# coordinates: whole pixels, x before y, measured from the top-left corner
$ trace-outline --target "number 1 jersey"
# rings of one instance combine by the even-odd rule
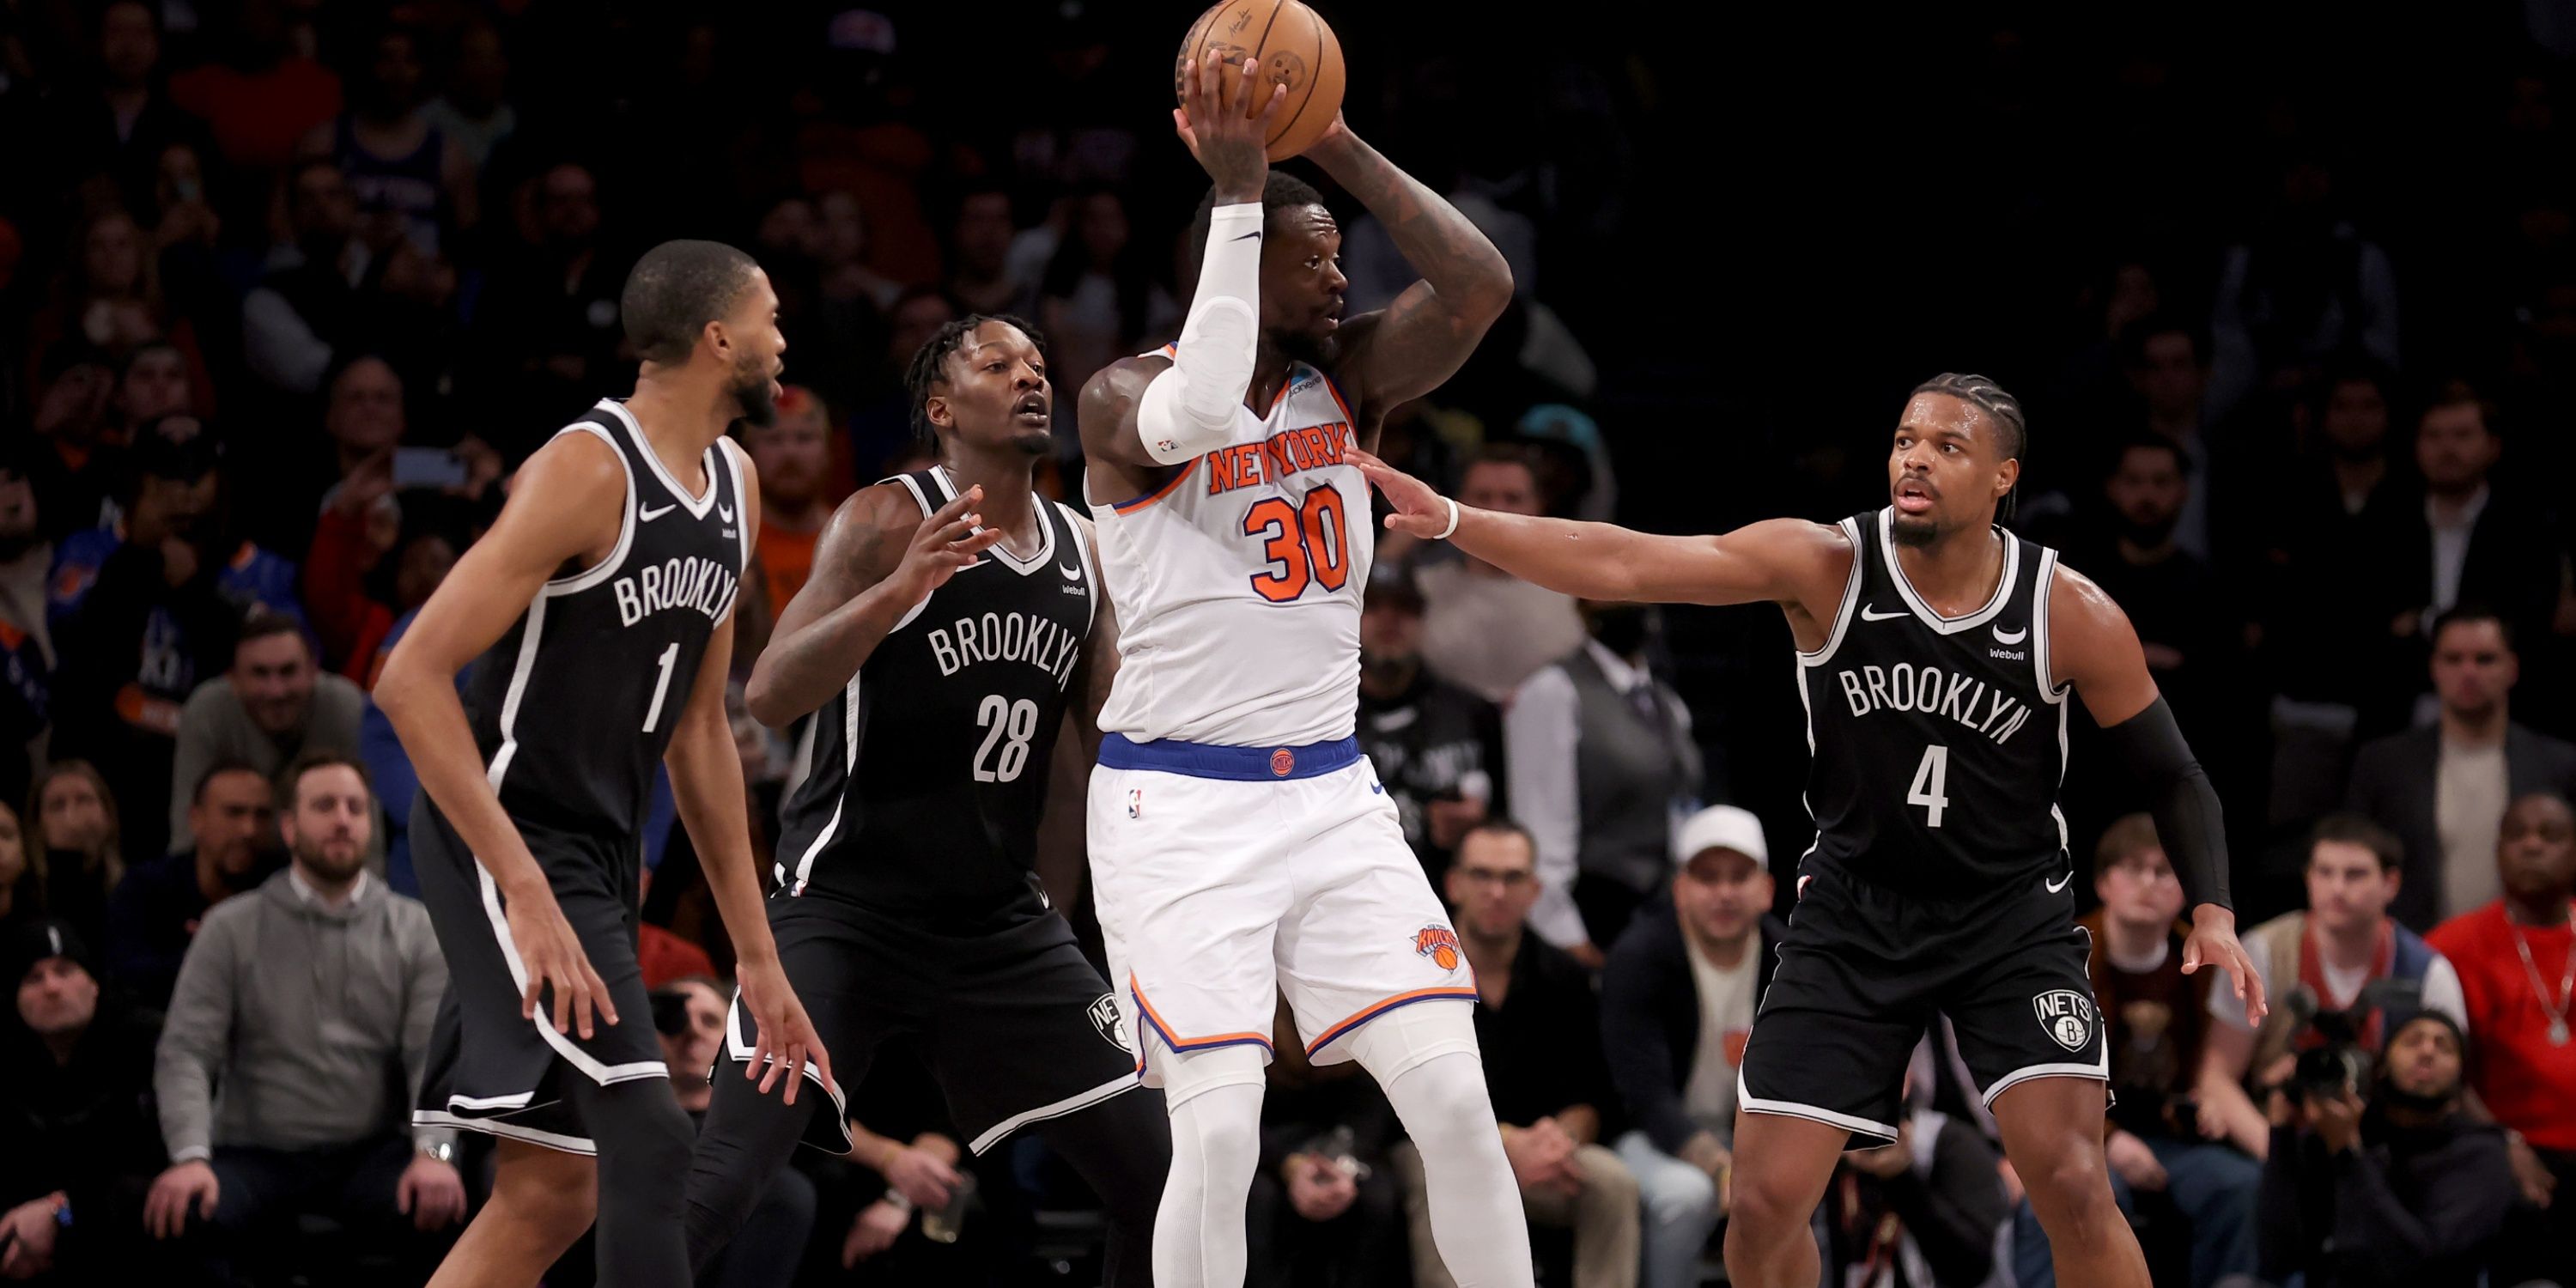
[[[1359,614],[1374,547],[1368,484],[1346,455],[1356,424],[1342,395],[1326,374],[1299,362],[1264,415],[1239,407],[1232,441],[1181,465],[1166,485],[1146,495],[1090,506],[1099,532],[1105,586],[1118,611],[1120,664],[1100,727],[1138,742],[1165,740],[1234,747],[1298,746],[1352,737],[1357,716]]]
[[[815,714],[808,773],[786,803],[773,874],[783,896],[840,900],[935,933],[970,934],[991,930],[1041,908],[1034,879],[1035,835],[1071,680],[1095,618],[1097,590],[1089,551],[1071,510],[1038,497],[1040,546],[1023,557],[998,544],[907,612],[837,695]],[[955,481],[939,467],[887,481],[907,490],[926,516],[958,495]]]
[[[2066,760],[2067,691],[2050,683],[2048,612],[2057,554],[1997,527],[2005,552],[1999,584],[1989,602],[1963,617],[1942,618],[1914,591],[1898,562],[1888,509],[1842,521],[1856,557],[1824,647],[1798,656],[1813,761],[1805,799],[1819,831],[1809,853],[1870,884],[1946,900],[1969,897],[2026,879],[2062,885],[2068,877],[2065,824],[2056,802]]]

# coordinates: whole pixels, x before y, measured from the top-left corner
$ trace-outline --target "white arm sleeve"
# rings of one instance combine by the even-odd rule
[[[1170,367],[1150,381],[1138,405],[1138,432],[1147,454],[1159,464],[1180,464],[1230,442],[1254,371],[1258,334],[1258,279],[1263,223],[1263,209],[1258,202],[1222,206],[1214,209],[1197,289]]]

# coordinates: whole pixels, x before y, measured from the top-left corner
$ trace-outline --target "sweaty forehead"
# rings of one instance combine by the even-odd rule
[[[1312,203],[1281,208],[1272,213],[1267,223],[1272,236],[1281,239],[1300,239],[1338,242],[1340,234],[1337,222],[1325,207]]]
[[[1976,439],[1981,438],[1985,427],[1985,413],[1962,398],[1938,392],[1921,392],[1909,399],[1900,419],[1900,426],[1923,432],[1945,431]]]

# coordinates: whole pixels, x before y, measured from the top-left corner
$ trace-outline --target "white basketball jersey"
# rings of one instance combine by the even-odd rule
[[[1355,433],[1353,416],[1327,376],[1298,363],[1265,417],[1240,406],[1231,442],[1181,466],[1175,478],[1155,492],[1112,504],[1092,503],[1106,588],[1118,616],[1120,665],[1099,727],[1137,741],[1172,740],[1228,746],[1281,747],[1344,739],[1354,733],[1359,671],[1359,618],[1375,542],[1365,476],[1343,456]]]

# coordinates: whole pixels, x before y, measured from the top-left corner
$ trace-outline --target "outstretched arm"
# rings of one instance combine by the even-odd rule
[[[896,485],[863,489],[839,506],[819,541],[809,579],[779,617],[746,685],[746,707],[756,720],[776,729],[818,708],[845,685],[906,613],[1003,536],[999,528],[973,532],[982,488],[973,486],[925,520],[907,491]]]
[[[1400,169],[1350,131],[1337,113],[1335,123],[1305,154],[1379,219],[1408,263],[1423,275],[1382,311],[1351,320],[1340,332],[1342,352],[1334,373],[1373,420],[1392,407],[1432,391],[1456,372],[1512,299],[1513,277],[1500,251],[1454,205]]]
[[[1544,588],[1588,600],[1678,602],[1718,605],[1770,602],[1800,605],[1819,621],[1830,624],[1853,558],[1848,542],[1838,528],[1793,520],[1765,520],[1720,536],[1672,536],[1643,533],[1613,525],[1501,513],[1459,505],[1366,452],[1352,449],[1348,456],[1393,504],[1385,526],[1426,539],[1446,538],[1464,552]]]
[[[2123,611],[2091,580],[2060,566],[2049,589],[2050,682],[2071,684],[2122,759],[2150,792],[2157,834],[2195,908],[2182,968],[2187,975],[2207,964],[2226,968],[2251,1026],[2267,1010],[2262,984],[2237,939],[2228,882],[2228,861],[2220,803],[2204,771],[2194,758],[2148,670],[2137,634]]]

